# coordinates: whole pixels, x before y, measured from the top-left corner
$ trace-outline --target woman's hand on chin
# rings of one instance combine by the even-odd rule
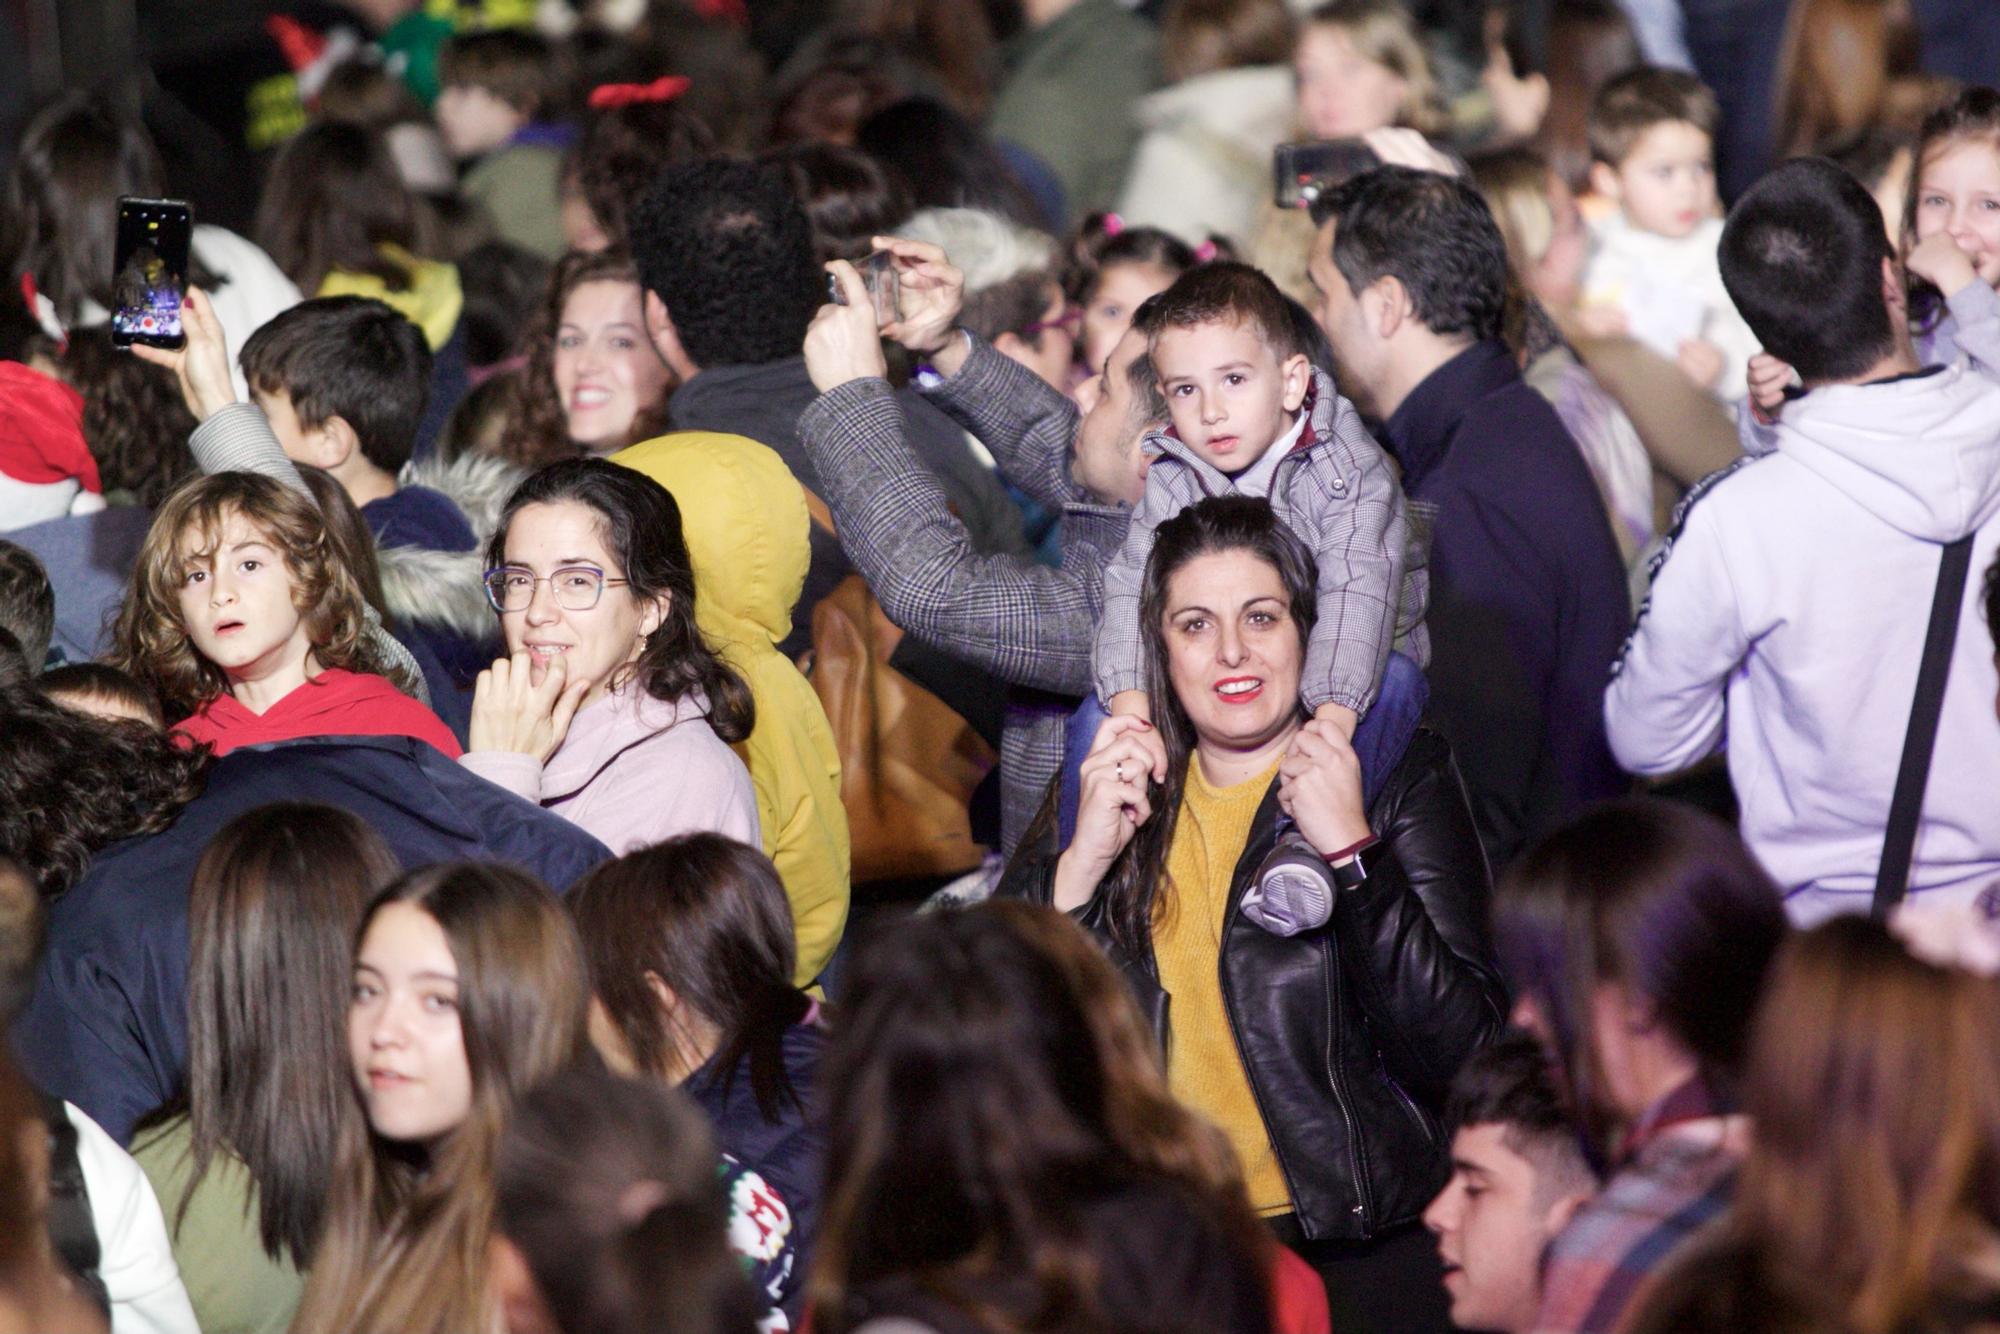
[[[524,650],[496,661],[477,678],[468,731],[469,750],[528,754],[544,764],[563,741],[573,716],[590,687],[588,680],[568,681],[566,660],[561,654],[551,660],[536,682],[529,653]]]
[[[1307,722],[1295,736],[1279,769],[1279,801],[1309,843],[1324,856],[1352,847],[1371,833],[1362,799],[1362,779],[1359,761],[1346,735],[1332,723],[1318,720]]]
[[[1137,716],[1114,716],[1105,721],[1080,767],[1080,795],[1073,838],[1057,863],[1052,899],[1055,907],[1070,912],[1092,901],[1102,880],[1139,828],[1153,814],[1146,787],[1153,768],[1153,755],[1145,741],[1154,739],[1150,724]]]

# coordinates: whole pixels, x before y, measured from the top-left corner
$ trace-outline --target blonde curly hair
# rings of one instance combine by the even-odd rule
[[[370,641],[363,590],[331,539],[323,515],[308,496],[263,475],[225,471],[193,479],[170,495],[156,514],[135,565],[130,586],[115,625],[113,664],[154,688],[172,715],[186,716],[228,689],[226,674],[196,650],[180,610],[180,591],[191,569],[214,553],[228,518],[239,514],[281,553],[291,584],[291,601],[301,614],[316,665],[382,675],[407,692],[411,686]]]

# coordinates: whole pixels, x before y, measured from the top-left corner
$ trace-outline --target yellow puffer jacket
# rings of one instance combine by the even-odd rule
[[[683,431],[647,441],[612,455],[612,461],[645,473],[666,487],[678,503],[697,582],[697,622],[707,640],[748,683],[756,703],[756,724],[750,739],[735,746],[754,782],[765,850],[775,864],[791,901],[797,944],[797,982],[806,986],[824,969],[843,933],[850,902],[849,834],[840,792],[840,763],[829,723],[809,681],[774,647],[791,632],[791,611],[801,592],[809,563],[809,519],[803,491],[774,450],[742,436]]]

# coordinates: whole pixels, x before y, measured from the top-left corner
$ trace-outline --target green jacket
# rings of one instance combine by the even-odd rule
[[[1157,34],[1153,26],[1121,8],[1114,0],[1080,0],[1049,24],[1014,38],[1004,52],[1006,72],[987,126],[994,138],[1008,140],[1040,157],[1062,182],[1072,221],[1093,210],[1111,208],[1120,193],[1138,135],[1135,103],[1160,84]]]

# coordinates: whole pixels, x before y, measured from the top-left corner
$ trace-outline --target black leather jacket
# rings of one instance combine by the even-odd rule
[[[1220,962],[1222,991],[1233,1032],[1300,1225],[1309,1239],[1366,1239],[1416,1220],[1448,1177],[1447,1139],[1440,1120],[1449,1084],[1465,1057],[1499,1031],[1506,1014],[1505,993],[1492,959],[1489,926],[1490,875],[1459,774],[1444,738],[1420,728],[1370,806],[1370,826],[1391,849],[1363,884],[1341,894],[1328,927],[1287,939],[1267,933],[1237,912],[1243,891],[1279,835],[1276,781],[1260,807],[1237,867],[1224,920]],[[1053,820],[1036,820],[1010,864],[998,892],[1049,902],[1057,856]],[[1102,941],[1131,984],[1164,1042],[1169,998],[1158,983],[1155,959],[1121,953],[1102,930],[1095,901],[1075,914]]]

